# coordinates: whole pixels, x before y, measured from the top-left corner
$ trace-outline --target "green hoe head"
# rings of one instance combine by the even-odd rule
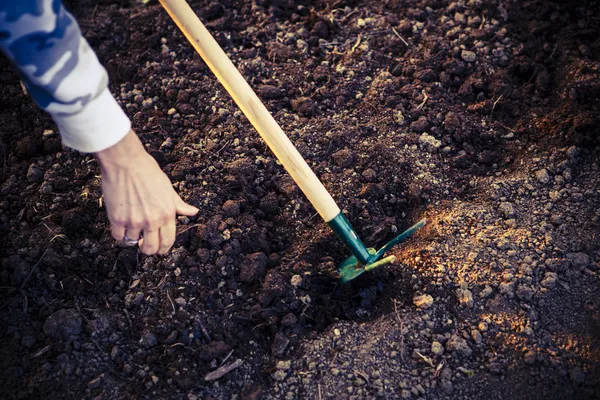
[[[340,281],[343,283],[353,280],[365,272],[386,264],[395,263],[396,257],[392,255],[382,258],[381,257],[392,247],[406,239],[425,224],[427,220],[423,219],[390,241],[378,251],[372,248],[368,248],[369,257],[367,263],[363,264],[359,262],[357,258],[353,255],[342,262],[338,267],[338,272],[340,276]]]

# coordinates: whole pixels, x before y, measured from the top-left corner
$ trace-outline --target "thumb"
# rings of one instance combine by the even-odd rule
[[[199,211],[199,209],[184,202],[179,196],[180,195],[175,194],[176,197],[175,200],[176,213],[179,215],[192,216],[196,215]]]

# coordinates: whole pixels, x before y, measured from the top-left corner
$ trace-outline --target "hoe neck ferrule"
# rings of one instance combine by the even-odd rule
[[[351,225],[341,211],[337,216],[332,219],[331,221],[327,222],[330,227],[349,249],[359,262],[364,265],[368,264],[370,261],[371,255],[366,247],[362,242]]]

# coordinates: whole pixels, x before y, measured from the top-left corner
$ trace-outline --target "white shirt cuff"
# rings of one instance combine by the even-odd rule
[[[67,146],[76,150],[87,153],[95,153],[106,149],[116,144],[127,135],[131,128],[131,122],[107,88],[97,97],[89,102],[82,111],[72,115],[52,115],[60,131],[63,143]]]

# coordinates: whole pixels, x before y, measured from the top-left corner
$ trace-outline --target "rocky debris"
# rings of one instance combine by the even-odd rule
[[[139,342],[141,346],[147,349],[148,349],[157,345],[158,344],[158,340],[155,334],[147,329],[142,335]]]
[[[292,109],[302,116],[307,117],[312,117],[315,113],[315,108],[314,101],[309,98],[305,97],[301,97],[291,101]]]
[[[29,182],[42,182],[44,178],[44,172],[39,166],[35,164],[31,164],[28,169],[26,177]]]
[[[542,286],[548,288],[553,288],[556,284],[558,277],[557,273],[553,272],[546,272],[543,279],[541,283]]]
[[[240,213],[240,206],[239,202],[232,200],[228,200],[223,204],[222,209],[226,216],[231,217],[235,217],[239,215]]]
[[[419,138],[420,143],[428,148],[433,149],[438,149],[441,145],[441,141],[436,139],[436,138],[424,132]]]
[[[60,309],[48,317],[43,327],[44,333],[53,340],[60,341],[66,341],[82,332],[82,318],[78,311],[74,309]]]
[[[247,256],[245,260],[240,267],[239,280],[244,283],[252,283],[263,278],[265,275],[268,259],[264,253],[260,252],[261,253],[254,253]]]
[[[463,50],[461,53],[461,58],[465,61],[471,63],[475,62],[477,57],[476,58],[476,54],[472,51],[467,50]]]
[[[547,169],[543,168],[545,169],[541,169],[535,172],[536,179],[541,183],[543,184],[547,184],[550,180],[551,179]]]
[[[428,130],[429,128],[429,123],[426,117],[425,116],[421,116],[415,121],[410,124],[410,128],[415,132],[418,133],[422,133]]]
[[[457,335],[452,335],[446,343],[446,351],[451,352],[455,352],[459,355],[465,357],[470,357],[472,353],[472,350],[467,343],[465,339]]]
[[[273,355],[278,357],[284,355],[284,354],[290,343],[290,339],[282,332],[278,332],[275,336],[272,346],[272,351]]]
[[[431,295],[425,294],[423,295],[416,296],[413,298],[413,302],[418,308],[422,309],[426,309],[432,306],[433,304],[433,298]]]
[[[462,289],[458,289],[456,293],[459,304],[463,305],[469,308],[472,308],[474,304],[473,296],[471,291],[470,290],[461,288]]]
[[[355,161],[355,157],[353,152],[346,148],[333,153],[332,156],[333,160],[337,166],[344,168],[348,168],[352,166]]]
[[[579,269],[587,267],[590,263],[590,257],[585,253],[580,252],[578,253],[570,253],[566,255],[567,260],[576,268],[580,268]]]

